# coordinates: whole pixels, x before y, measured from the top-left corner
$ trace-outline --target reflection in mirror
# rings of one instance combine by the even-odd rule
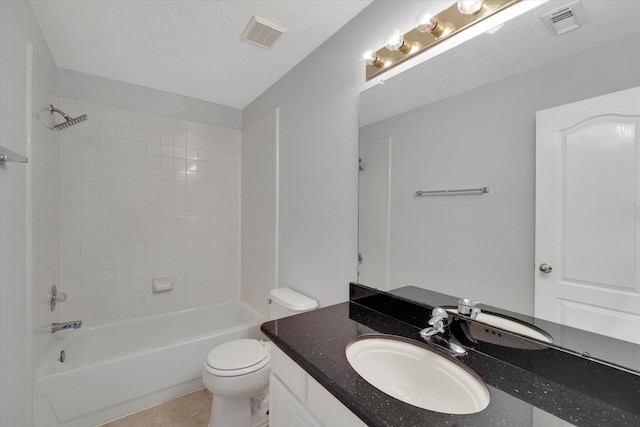
[[[413,286],[458,297],[464,297],[532,317],[534,313],[534,281],[540,261],[534,257],[536,112],[581,100],[640,86],[640,1],[590,0],[581,2],[587,21],[577,29],[561,35],[551,35],[540,17],[570,1],[551,1],[509,22],[498,33],[481,35],[361,93],[360,155],[361,159],[360,183],[359,250],[363,258],[359,268],[359,283],[384,290]],[[614,358],[619,344],[624,356],[617,363],[638,370],[640,366],[640,348],[611,338],[609,357]],[[416,190],[449,190],[485,187],[490,187],[490,193],[448,194],[415,198]],[[578,352],[589,351],[590,332],[576,342],[554,342]]]
[[[541,338],[529,333],[522,329],[514,329],[509,323],[485,322],[489,325],[533,340],[541,344],[543,348],[548,345],[569,350],[574,353],[587,357],[592,360],[627,369],[640,372],[640,360],[638,360],[638,345],[606,336],[552,322],[485,304],[479,304],[482,313],[489,313],[493,316],[511,321],[530,328],[537,333],[542,334]],[[413,286],[407,286],[390,290],[387,294],[429,307],[438,306],[453,308],[458,304],[458,297]],[[477,317],[476,322],[485,323],[483,319]],[[527,349],[536,348],[531,346]]]
[[[636,129],[640,127],[640,86],[541,111],[536,115],[536,260],[542,261],[535,276],[535,315],[540,317],[640,344],[640,300],[635,277],[638,264],[635,251],[639,213],[636,191],[638,177]]]

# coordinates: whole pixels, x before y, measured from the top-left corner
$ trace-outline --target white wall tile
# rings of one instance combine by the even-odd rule
[[[89,114],[89,120],[71,128],[73,132],[63,134],[63,245],[62,275],[72,281],[68,287],[73,293],[63,308],[65,315],[80,315],[88,326],[187,308],[237,297],[239,292],[239,259],[240,131],[165,117],[143,114],[101,105],[63,99],[71,114]],[[175,277],[175,289],[167,294],[152,294],[152,277],[166,275]]]

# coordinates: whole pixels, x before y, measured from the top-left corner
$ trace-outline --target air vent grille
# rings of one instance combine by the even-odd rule
[[[555,10],[542,16],[543,21],[552,35],[560,35],[578,28],[586,21],[584,11],[579,1],[577,1]]]
[[[269,49],[286,30],[262,18],[255,16],[253,16],[241,36],[241,39],[256,45]]]
[[[562,34],[577,28],[579,25],[577,20],[571,8],[566,8],[557,13],[552,15],[550,19],[555,29],[557,34]]]

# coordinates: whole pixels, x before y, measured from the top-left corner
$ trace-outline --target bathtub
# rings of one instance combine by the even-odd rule
[[[172,313],[125,321],[97,327],[55,333],[59,339],[53,347],[47,360],[37,376],[35,386],[35,427],[85,427],[98,425],[162,402],[202,387],[201,372],[206,355],[216,345],[230,340],[242,338],[264,338],[258,328],[265,318],[243,302],[232,301]],[[65,351],[65,363],[59,361],[61,350]]]

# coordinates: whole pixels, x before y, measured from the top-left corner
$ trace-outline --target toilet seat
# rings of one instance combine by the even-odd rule
[[[227,377],[245,375],[259,370],[270,364],[270,354],[263,344],[257,340],[253,339],[240,339],[221,344],[209,352],[206,358],[205,367],[207,371],[213,375]]]

